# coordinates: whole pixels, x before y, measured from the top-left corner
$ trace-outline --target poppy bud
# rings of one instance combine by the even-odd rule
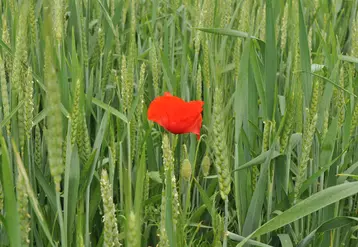
[[[186,159],[182,162],[181,169],[181,175],[184,179],[188,181],[190,178],[192,174],[192,170],[190,162],[188,159]]]
[[[210,162],[210,158],[206,155],[205,155],[202,161],[201,168],[202,166],[202,171],[204,176],[208,176],[210,169],[211,164]]]

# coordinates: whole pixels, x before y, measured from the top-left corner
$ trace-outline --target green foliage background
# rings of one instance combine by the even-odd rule
[[[356,154],[358,117],[357,84],[358,41],[357,0],[254,0],[22,0],[2,0],[0,4],[1,25],[0,52],[0,147],[0,246],[169,246],[358,246],[357,227],[358,158]],[[152,100],[167,91],[186,100],[204,100],[203,123],[200,141],[193,134],[173,135],[146,119],[147,107]]]

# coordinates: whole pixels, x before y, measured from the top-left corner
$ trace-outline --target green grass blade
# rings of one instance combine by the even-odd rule
[[[265,85],[266,85],[265,89],[266,95],[267,112],[269,120],[274,118],[273,113],[274,113],[275,101],[276,101],[275,96],[276,79],[277,63],[276,41],[275,36],[275,28],[274,24],[275,22],[273,14],[273,5],[272,0],[268,0],[266,3],[266,35],[265,58]]]
[[[282,247],[293,247],[293,245],[289,235],[287,234],[278,234],[278,236],[280,240]]]
[[[307,26],[305,23],[303,12],[303,7],[302,0],[299,0],[299,35],[300,51],[301,67],[303,71],[310,72],[311,70],[311,62],[309,49],[308,42],[307,32],[306,30]],[[302,80],[302,84],[303,88],[304,96],[305,107],[309,107],[310,99],[311,101],[312,87],[312,79],[311,74],[307,73],[304,73],[301,78]]]
[[[5,208],[6,212],[5,217],[5,223],[6,230],[8,234],[8,238],[11,246],[21,246],[20,237],[20,226],[19,215],[17,209],[17,203],[14,188],[15,186],[13,177],[13,173],[11,165],[8,151],[5,140],[2,136],[0,136],[1,148],[2,152],[1,156],[2,156],[1,172],[2,176],[2,183],[3,191],[5,199]]]
[[[12,142],[12,144],[14,152],[16,159],[18,169],[22,176],[23,176],[27,191],[28,195],[32,208],[34,211],[40,224],[40,225],[46,236],[49,241],[50,245],[55,246],[55,245],[52,239],[52,235],[51,235],[44,216],[42,212],[41,213],[41,208],[36,196],[34,192],[29,179],[25,168],[23,164],[22,160],[14,142]]]
[[[103,109],[106,110],[113,115],[119,118],[126,123],[128,123],[127,117],[123,114],[114,108],[109,105],[106,104],[96,98],[92,98],[92,102]]]

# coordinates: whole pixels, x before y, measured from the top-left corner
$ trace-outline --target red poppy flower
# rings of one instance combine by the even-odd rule
[[[186,102],[180,98],[171,95],[170,93],[166,92],[164,96],[160,96],[154,99],[149,106],[147,115],[149,120],[156,122],[170,132],[175,134],[192,133],[196,134],[198,139],[200,138],[200,131],[202,123],[202,117],[201,113],[204,102],[202,101],[194,101]]]

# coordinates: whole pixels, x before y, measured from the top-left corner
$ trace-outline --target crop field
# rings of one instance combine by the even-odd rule
[[[76,247],[89,246],[228,247],[260,246],[265,247],[353,247],[358,245],[358,0],[0,0],[0,247]]]

